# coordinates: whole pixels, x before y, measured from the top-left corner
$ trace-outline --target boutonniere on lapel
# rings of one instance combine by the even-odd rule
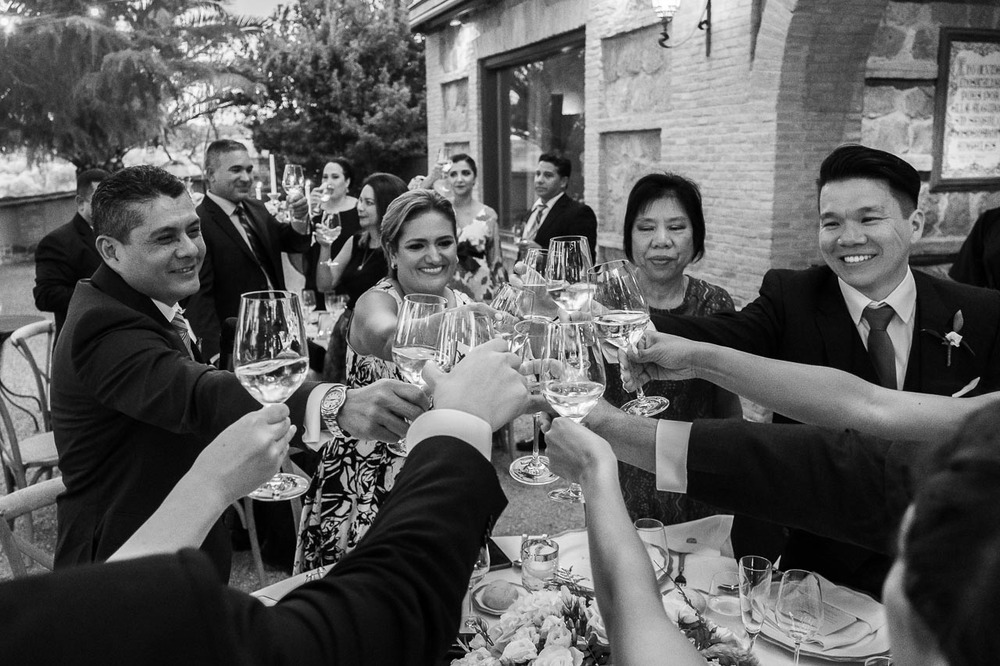
[[[952,330],[943,335],[931,329],[921,329],[922,332],[929,334],[940,340],[942,345],[946,346],[947,354],[947,367],[951,366],[952,349],[961,347],[965,349],[974,356],[975,353],[964,339],[960,332],[964,324],[964,318],[961,310],[958,310],[953,317],[951,325]]]

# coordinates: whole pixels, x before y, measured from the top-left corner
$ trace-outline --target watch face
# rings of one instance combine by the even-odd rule
[[[321,417],[324,425],[328,431],[336,437],[346,437],[348,436],[339,426],[336,420],[346,397],[346,387],[339,385],[330,389],[323,398],[321,405]]]

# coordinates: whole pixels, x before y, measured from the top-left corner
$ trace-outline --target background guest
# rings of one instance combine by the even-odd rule
[[[312,224],[316,241],[305,256],[305,288],[317,291],[317,310],[325,310],[323,291],[316,285],[321,272],[325,281],[329,278],[329,267],[324,263],[333,260],[360,229],[357,207],[358,200],[349,193],[354,179],[354,168],[345,158],[336,157],[326,164],[323,170],[321,185],[310,192],[310,206],[313,213]],[[334,234],[325,229],[337,229]]]
[[[272,289],[285,290],[285,285],[280,252],[299,253],[307,251],[310,243],[308,223],[305,219],[307,208],[306,200],[300,196],[289,202],[295,220],[290,224],[283,224],[267,211],[263,203],[251,198],[254,165],[244,144],[229,139],[211,142],[205,152],[205,171],[208,183],[207,195],[197,209],[206,250],[199,277],[200,286],[196,294],[187,300],[185,313],[207,359],[214,363],[219,354],[221,322],[238,314],[241,295],[246,292]]]
[[[323,376],[330,381],[344,382],[346,377],[347,334],[359,297],[388,274],[388,264],[381,244],[381,223],[389,204],[406,190],[406,184],[395,175],[379,172],[369,176],[364,182],[357,204],[360,233],[348,239],[337,254],[333,264],[320,264],[317,273],[317,289],[321,292],[333,291],[348,298],[346,310],[335,324],[329,341]]]
[[[71,297],[79,280],[89,278],[102,263],[95,246],[91,201],[98,184],[111,174],[101,169],[89,169],[77,175],[75,202],[78,209],[72,220],[48,233],[39,243],[35,252],[36,275],[33,293],[36,307],[41,311],[54,313],[57,336],[64,322]]]
[[[497,214],[493,209],[475,199],[474,194],[478,173],[477,165],[470,155],[459,153],[451,156],[451,164],[446,175],[449,184],[458,227],[458,249],[459,261],[456,274],[450,285],[454,289],[463,291],[474,300],[480,302],[491,302],[498,284],[506,280],[506,272],[503,266]]]
[[[574,200],[565,194],[572,170],[572,164],[568,159],[554,153],[544,153],[539,158],[534,179],[535,192],[538,196],[525,220],[520,243],[522,247],[540,247],[547,250],[549,242],[553,237],[565,235],[580,235],[588,238],[593,260],[596,256],[597,226],[596,216],[590,207]]]
[[[456,270],[456,220],[452,206],[446,199],[432,190],[417,189],[402,194],[390,204],[381,225],[381,244],[390,267],[389,275],[361,296],[348,331],[347,384],[353,387],[365,386],[384,378],[403,379],[391,355],[398,312],[404,296],[413,293],[432,294],[446,298],[450,307],[469,303],[465,295],[447,287]],[[371,524],[405,460],[389,450],[386,442],[340,438],[326,445],[321,451],[321,460],[304,500],[303,513],[295,570],[300,571],[335,562],[357,544]]]
[[[962,246],[956,259],[949,272],[950,277],[959,282],[981,287],[1000,289],[1000,207],[986,211],[978,218]]]
[[[665,173],[647,175],[637,181],[629,195],[625,213],[623,246],[626,257],[637,266],[638,281],[651,313],[699,316],[734,310],[733,300],[724,289],[683,273],[687,266],[703,257],[706,228],[700,192],[695,183],[679,175]],[[657,380],[643,386],[645,394],[669,397],[670,405],[659,417],[688,422],[698,418],[743,418],[739,397],[704,380],[692,379],[683,381]],[[690,499],[686,495],[656,491],[654,475],[621,462],[619,476],[626,506],[633,520],[640,517],[653,517],[666,524],[688,521],[716,513],[714,508]],[[607,364],[607,386],[604,398],[618,408],[632,397],[623,391],[618,364]]]

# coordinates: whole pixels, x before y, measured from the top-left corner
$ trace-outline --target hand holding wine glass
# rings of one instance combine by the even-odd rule
[[[422,388],[426,386],[422,374],[423,367],[429,360],[437,360],[438,344],[443,316],[447,303],[445,298],[427,294],[411,294],[404,297],[403,304],[398,316],[392,351],[393,359],[405,380]]]
[[[801,644],[815,635],[823,621],[823,606],[821,589],[818,577],[810,572],[792,569],[783,574],[775,607],[775,617],[779,626],[794,642],[794,662],[796,666],[799,664]]]
[[[548,319],[528,317],[515,325],[513,335],[509,341],[511,351],[519,355],[522,360],[522,374],[526,369],[532,372],[527,387],[532,394],[537,395],[541,393],[540,371],[545,352],[545,344],[549,323]],[[519,482],[529,485],[546,485],[560,478],[550,471],[548,457],[540,455],[540,423],[543,413],[537,411],[533,416],[533,435],[531,455],[519,457],[512,462],[509,468],[510,476]]]
[[[252,396],[263,404],[282,403],[304,382],[308,367],[307,342],[304,319],[298,297],[290,292],[274,291],[244,293],[241,300],[233,352],[233,362],[236,376]],[[303,494],[308,487],[308,480],[295,474],[279,473],[249,496],[255,499],[269,501],[287,500]]]

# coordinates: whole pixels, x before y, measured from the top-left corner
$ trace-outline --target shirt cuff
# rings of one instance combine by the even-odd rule
[[[433,409],[422,414],[411,423],[406,434],[406,444],[408,449],[412,450],[425,439],[434,436],[451,436],[462,440],[470,444],[488,460],[490,460],[492,441],[492,431],[489,424],[480,418],[459,410],[447,409]]]
[[[666,420],[658,420],[656,435],[656,486],[658,490],[686,494],[687,490],[687,468],[688,450],[692,423]]]
[[[322,442],[330,438],[322,436],[324,429],[321,417],[321,405],[326,393],[336,384],[328,383],[323,383],[316,386],[310,393],[308,398],[303,426],[304,430],[302,437],[302,442],[314,450],[318,450]]]

